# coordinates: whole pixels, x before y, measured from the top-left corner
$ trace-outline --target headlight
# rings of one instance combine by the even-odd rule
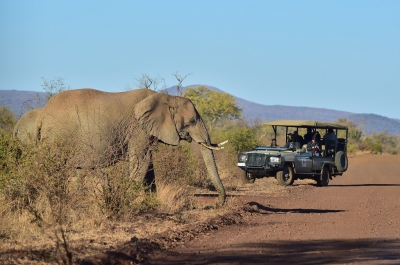
[[[280,157],[270,157],[270,162],[275,163],[280,163],[281,160]]]
[[[247,159],[247,154],[242,153],[238,155],[238,162],[245,162]]]

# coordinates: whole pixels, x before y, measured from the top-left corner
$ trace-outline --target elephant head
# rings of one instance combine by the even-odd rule
[[[209,135],[202,119],[190,99],[177,96],[171,96],[166,94],[158,93],[147,97],[136,105],[134,109],[135,117],[139,122],[142,127],[142,129],[166,144],[174,145],[178,145],[182,139],[189,142],[194,141],[202,145],[201,150],[208,172],[213,183],[219,194],[219,203],[222,204],[225,202],[226,196],[225,190],[218,173],[213,152],[211,149],[217,149],[211,144]]]
[[[38,117],[42,110],[42,108],[38,108],[36,109],[32,109],[27,112],[20,118],[15,126],[13,131],[13,135],[14,139],[18,139],[22,142],[26,144],[33,140],[35,132],[35,126],[36,118]]]

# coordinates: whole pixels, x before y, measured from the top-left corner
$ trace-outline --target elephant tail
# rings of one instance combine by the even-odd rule
[[[36,125],[36,128],[34,134],[34,140],[36,145],[38,145],[41,140],[42,134],[41,136],[42,132],[42,122],[40,121],[38,121]]]
[[[18,137],[17,138],[19,129],[19,124],[18,121],[14,128],[12,133],[12,137],[13,139],[17,139]]]

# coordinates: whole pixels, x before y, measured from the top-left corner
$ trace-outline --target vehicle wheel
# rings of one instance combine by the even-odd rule
[[[335,158],[335,163],[336,167],[339,172],[345,172],[347,170],[348,166],[348,160],[347,155],[342,151],[340,151],[336,153]]]
[[[329,169],[329,167],[324,167],[321,172],[321,174],[320,176],[316,178],[317,184],[319,186],[328,186],[331,173]]]
[[[248,183],[253,183],[255,182],[255,178],[252,175],[252,174],[244,170],[243,169],[242,180],[245,184]]]
[[[294,175],[293,168],[289,165],[285,165],[282,171],[277,172],[276,177],[278,184],[285,186],[288,186],[293,184],[294,180]]]

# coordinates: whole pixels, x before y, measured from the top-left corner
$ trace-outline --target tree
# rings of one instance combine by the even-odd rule
[[[360,142],[363,136],[363,134],[362,132],[352,120],[348,120],[345,118],[341,118],[336,121],[339,123],[347,126],[349,130],[348,133],[349,142],[350,141],[356,143]],[[344,136],[345,135],[341,136],[344,137]]]
[[[26,101],[23,103],[23,107],[28,110],[30,110],[39,107],[44,106],[50,98],[56,94],[66,90],[67,90],[71,89],[65,85],[64,80],[63,78],[59,77],[53,79],[49,79],[49,80],[43,77],[42,78],[42,82],[41,87],[45,90],[46,94],[45,98],[41,97],[37,92],[35,97]]]
[[[191,99],[200,114],[205,122],[211,129],[222,125],[223,121],[230,120],[239,119],[242,111],[236,104],[235,98],[231,95],[227,93],[222,93],[210,90],[204,86],[200,86],[196,88],[187,88],[185,91],[183,96]]]
[[[66,86],[64,82],[64,78],[59,77],[57,78],[48,80],[42,77],[42,80],[43,82],[41,86],[45,91],[47,95],[46,97],[47,101],[53,96],[56,94],[66,90],[69,90],[69,87]]]

